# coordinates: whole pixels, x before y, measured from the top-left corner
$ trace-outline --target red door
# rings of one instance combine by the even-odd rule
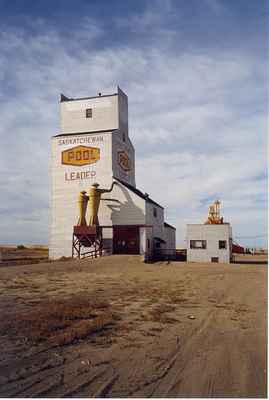
[[[116,254],[139,254],[139,227],[137,226],[114,226],[113,229],[113,253]]]

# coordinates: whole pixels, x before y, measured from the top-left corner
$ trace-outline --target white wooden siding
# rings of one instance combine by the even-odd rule
[[[98,182],[102,187],[108,188],[111,184],[112,180],[111,133],[107,133],[104,135],[77,135],[56,137],[52,138],[51,163],[51,183],[52,187],[51,200],[51,216],[50,249],[50,258],[54,259],[63,256],[71,256],[72,248],[72,238],[73,226],[77,223],[78,215],[78,208],[77,201],[79,192],[83,190],[88,191],[90,187],[94,182]],[[77,141],[80,145],[81,139],[85,139],[85,144],[89,146],[93,145],[100,149],[100,160],[93,164],[84,166],[78,166],[62,165],[61,158],[62,151],[76,146]],[[71,172],[84,172],[89,170],[92,174],[89,178],[78,180],[69,180]]]
[[[55,137],[52,140],[51,173],[52,177],[51,216],[50,251],[50,258],[55,259],[64,256],[71,256],[72,248],[72,240],[73,226],[77,223],[78,215],[78,208],[77,201],[79,192],[83,190],[88,191],[90,187],[94,182],[98,182],[102,188],[110,188],[113,178],[114,172],[112,168],[112,141],[113,135],[110,133],[96,135],[90,134]],[[103,200],[100,205],[99,219],[101,225],[112,225],[145,224],[145,200],[135,194],[122,185],[118,184],[111,193],[107,193],[102,197],[107,198],[117,199],[119,203]],[[100,148],[100,160],[94,164],[83,166],[70,166],[61,164],[61,157],[62,151],[76,146],[76,140],[79,144],[81,138],[87,139],[91,139],[95,138],[96,147]],[[95,176],[81,180],[66,180],[66,174],[69,178],[71,172],[81,172],[89,170],[95,172]],[[111,238],[111,231],[106,230],[105,234],[105,238]],[[92,144],[86,142],[87,146]]]
[[[110,188],[114,176],[123,181],[135,187],[135,151],[128,133],[128,98],[118,87],[118,93],[113,95],[79,100],[64,101],[60,103],[60,120],[61,136],[52,137],[51,160],[51,223],[49,253],[51,259],[56,259],[63,256],[68,257],[72,255],[72,240],[73,226],[77,224],[78,216],[78,195],[84,189],[87,193],[91,185],[96,182],[103,188]],[[158,237],[164,240],[169,239],[169,249],[173,241],[173,235],[164,228],[164,210],[160,207],[149,202],[139,196],[119,183],[111,193],[104,194],[100,205],[99,216],[100,225],[110,226],[115,225],[148,225],[153,227],[140,227],[140,252],[145,255],[153,253],[154,237]],[[78,146],[79,145],[95,147],[100,148],[100,160],[93,164],[81,166],[62,165],[62,151]],[[121,151],[125,151],[130,161],[130,171],[124,171],[119,164],[117,154]],[[103,232],[106,243],[112,246],[112,229],[108,228]],[[73,179],[76,173],[87,173],[87,179]],[[86,112],[88,108],[92,108],[92,118],[86,118]],[[150,249],[147,248],[147,239],[150,239]],[[155,218],[153,212],[155,207],[158,212]],[[97,133],[95,131],[105,131],[109,131]],[[125,136],[125,142],[123,138],[123,132]]]
[[[125,143],[122,139],[122,131],[116,131],[118,132],[113,134],[112,147],[112,163],[113,173],[115,177],[130,184],[135,187],[135,152],[127,133],[126,133],[126,139]],[[119,165],[118,158],[118,152],[123,151],[127,154],[130,161],[130,171],[126,171]]]
[[[60,103],[60,125],[61,133],[65,134],[70,133],[79,133],[104,130],[119,129],[118,95],[116,94],[113,96],[107,96],[89,99],[64,101]],[[92,118],[86,118],[86,109],[90,108],[92,109]]]

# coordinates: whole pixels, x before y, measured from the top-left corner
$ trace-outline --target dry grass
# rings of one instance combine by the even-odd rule
[[[102,301],[94,301],[80,297],[75,297],[60,301],[51,301],[40,304],[31,312],[20,314],[15,314],[2,321],[0,328],[0,333],[10,335],[35,343],[42,341],[48,341],[57,345],[63,345],[68,344],[76,340],[83,339],[92,334],[102,331],[110,326],[114,325],[119,318],[115,313],[111,311],[111,307],[109,303]]]
[[[44,247],[25,247],[23,244],[18,246],[8,247],[0,247],[0,251],[2,256],[1,266],[18,265],[36,264],[44,261],[48,261],[48,248]]]
[[[147,319],[150,321],[154,322],[165,323],[173,323],[178,321],[174,318],[167,315],[167,313],[170,313],[174,311],[175,309],[175,307],[171,305],[167,304],[159,304],[151,310],[149,310]]]

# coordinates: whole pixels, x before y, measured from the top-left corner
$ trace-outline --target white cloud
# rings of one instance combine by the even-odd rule
[[[168,222],[177,225],[179,244],[183,241],[186,223],[203,221],[206,217],[208,203],[217,196],[224,201],[225,218],[233,222],[237,233],[257,234],[265,232],[265,206],[258,202],[265,194],[265,181],[255,179],[265,173],[266,164],[265,145],[265,92],[264,61],[237,50],[206,52],[182,51],[175,45],[164,50],[162,44],[152,42],[151,48],[124,47],[96,48],[96,40],[104,35],[104,30],[93,21],[85,20],[67,40],[54,28],[42,29],[42,21],[38,22],[41,27],[38,35],[31,37],[24,31],[13,29],[5,30],[0,37],[1,56],[0,61],[1,69],[0,80],[5,90],[0,98],[1,132],[2,145],[0,150],[1,184],[5,189],[0,200],[0,204],[3,232],[11,231],[6,240],[6,233],[0,237],[0,241],[47,241],[49,190],[48,166],[51,136],[58,132],[58,96],[61,91],[69,96],[78,97],[113,91],[118,83],[129,95],[130,124],[130,135],[136,147],[137,161],[137,184],[155,199],[167,207]],[[140,24],[159,26],[159,16],[147,13],[140,20]],[[10,230],[10,221],[15,230]],[[167,2],[167,13],[171,12]]]

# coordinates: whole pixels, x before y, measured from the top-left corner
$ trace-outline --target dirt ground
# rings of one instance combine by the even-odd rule
[[[144,264],[138,256],[110,256],[95,260],[69,261],[5,267],[0,267],[0,397],[266,397],[267,311],[267,265],[254,263],[255,259],[242,258],[242,264],[189,264],[180,262]]]

